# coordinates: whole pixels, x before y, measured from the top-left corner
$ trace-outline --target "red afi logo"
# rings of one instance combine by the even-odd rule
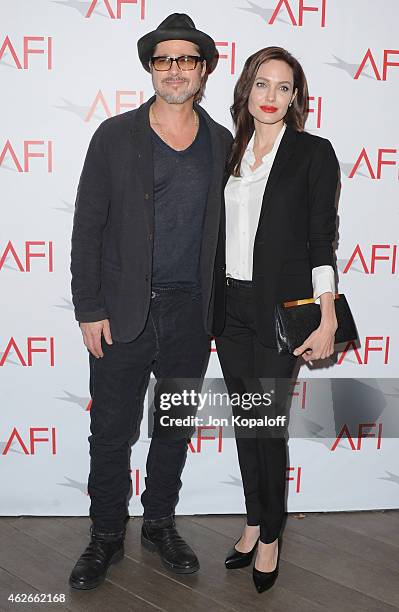
[[[98,5],[102,5],[106,9],[108,14],[111,19],[121,19],[122,15],[122,5],[127,4],[139,4],[140,8],[140,19],[143,20],[145,19],[145,0],[118,0],[114,1],[108,0],[92,0],[92,1],[85,16],[86,18],[90,18],[94,10]]]
[[[368,265],[360,245],[357,244],[346,265],[342,273],[347,273],[350,269],[355,259],[359,260],[366,274],[375,274],[376,261],[390,261],[390,270],[391,274],[396,274],[397,250],[397,244],[375,244],[371,245],[371,251]],[[382,250],[386,254],[379,254],[377,253]],[[385,265],[385,271],[388,266]]]
[[[337,361],[337,365],[341,365],[345,358],[349,350],[352,350],[357,360],[358,365],[367,365],[369,362],[369,354],[374,352],[383,353],[384,355],[384,365],[388,364],[389,349],[390,343],[390,336],[366,336],[364,340],[363,358],[360,350],[356,346],[354,341],[348,342]],[[372,346],[373,342],[381,342],[382,344]]]
[[[219,49],[219,59],[225,59],[230,61],[230,73],[231,75],[235,74],[236,52],[236,42],[229,43],[228,41],[215,42],[216,47],[219,47],[227,50],[227,53],[221,53]]]
[[[313,114],[315,115],[316,127],[319,128],[321,127],[322,102],[322,97],[318,96],[320,97],[309,96],[308,99],[309,105],[307,109],[308,114]]]
[[[383,51],[382,68],[380,73],[376,62],[372,53],[370,47],[366,52],[353,79],[358,79],[360,76],[367,63],[370,62],[373,71],[375,75],[377,80],[387,81],[387,71],[389,66],[399,66],[399,62],[389,61],[389,56],[394,55],[399,56],[399,49],[384,49]]]
[[[37,258],[43,258],[47,259],[49,272],[53,272],[53,242],[49,240],[48,244],[44,241],[25,241],[23,255],[19,257],[16,249],[11,241],[9,241],[6,246],[2,254],[0,253],[0,272],[5,264],[6,257],[10,256],[14,260],[20,272],[31,272],[31,260]],[[38,246],[45,248],[40,252],[32,252],[30,248]]]
[[[293,386],[295,390],[289,394],[293,397],[297,397],[299,405],[301,409],[306,409],[306,402],[308,391],[310,385],[309,381],[298,379],[294,381]]]
[[[47,158],[47,172],[51,173],[53,169],[53,154],[52,141],[36,140],[29,140],[23,141],[23,150],[22,157],[20,162],[14,148],[8,139],[0,152],[0,166],[2,165],[6,155],[10,155],[15,166],[18,172],[22,173],[30,172],[30,158]],[[47,149],[44,151],[31,151],[31,146],[42,146]]]
[[[56,455],[56,427],[49,428],[47,427],[30,427],[27,434],[26,445],[22,436],[18,431],[16,427],[14,427],[10,435],[2,452],[2,455],[7,455],[11,446],[15,442],[17,442],[25,455],[35,455],[36,451],[36,443],[50,443],[51,454]],[[48,437],[35,437],[38,432],[48,433]]]
[[[134,469],[130,469],[129,472],[131,476],[132,484],[132,489],[133,495],[137,496],[136,497],[140,495],[140,470],[141,469],[138,468]]]
[[[280,11],[284,11],[288,16],[292,25],[301,27],[303,26],[304,14],[308,12],[320,12],[320,23],[321,27],[325,27],[326,23],[326,0],[316,0],[318,6],[312,5],[305,5],[303,0],[298,0],[297,2],[293,2],[293,0],[279,0],[273,13],[268,23],[269,25],[273,25],[276,19],[279,15]],[[296,12],[297,16],[295,19],[295,9],[291,8],[294,6],[298,7]]]
[[[133,90],[116,90],[115,95],[115,102],[113,110],[101,90],[99,90],[90,106],[88,113],[84,119],[88,123],[100,106],[108,117],[120,114],[123,110],[134,109],[141,105],[144,101],[144,90],[137,91]],[[126,95],[127,99],[124,99]],[[130,101],[128,97],[131,97]]]
[[[47,57],[47,69],[50,70],[53,68],[52,63],[52,37],[36,36],[24,36],[22,40],[22,50],[19,57],[17,52],[8,35],[6,36],[0,48],[0,62],[6,53],[10,53],[17,68],[26,70],[30,68],[29,61],[31,55],[42,55]],[[45,44],[41,47],[31,46],[31,43],[36,44],[40,42]]]
[[[28,337],[26,340],[26,358],[24,358],[22,351],[13,337],[11,337],[7,344],[3,353],[0,352],[2,355],[0,359],[0,366],[4,366],[5,363],[10,352],[15,351],[17,357],[21,365],[31,367],[33,364],[33,355],[36,353],[47,353],[49,357],[50,365],[52,368],[54,365],[54,337]],[[35,343],[46,343],[46,345],[39,347],[35,346]]]
[[[286,472],[288,472],[288,476],[287,474],[286,479],[288,481],[294,481],[295,483],[295,493],[300,493],[301,487],[302,470],[302,466],[295,467],[291,467],[291,466],[286,468]]]
[[[347,438],[351,447],[351,450],[356,451],[361,450],[362,444],[362,439],[367,438],[377,438],[377,450],[381,449],[382,430],[383,426],[382,422],[378,424],[378,430],[377,437],[375,433],[371,433],[363,431],[366,429],[368,430],[377,426],[377,423],[359,423],[358,426],[357,442],[356,447],[347,425],[348,424],[344,424],[339,433],[330,450],[335,451],[339,443],[344,436]]]
[[[390,159],[384,159],[384,155],[390,155],[397,154],[398,150],[393,148],[379,148],[377,151],[377,158],[376,167],[374,168],[365,147],[363,147],[348,177],[350,179],[352,179],[357,171],[360,165],[364,162],[371,178],[379,180],[382,178],[382,166],[396,166],[396,160]]]
[[[192,437],[188,444],[188,449],[193,453],[202,453],[202,441],[215,441],[217,450],[216,452],[221,453],[222,451],[223,427],[219,426],[199,426],[196,431],[197,435]],[[213,434],[208,435],[204,435],[205,431],[214,432]]]

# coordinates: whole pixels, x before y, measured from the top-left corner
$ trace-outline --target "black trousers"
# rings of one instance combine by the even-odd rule
[[[275,389],[276,405],[281,408],[289,403],[289,393],[292,383],[291,379],[297,358],[291,354],[279,354],[276,348],[263,346],[258,340],[254,320],[254,307],[251,281],[228,280],[226,303],[226,324],[222,335],[215,339],[219,358],[229,394],[259,391],[262,387],[258,379],[273,379]],[[260,525],[260,540],[265,543],[273,542],[280,535],[285,513],[286,470],[287,464],[287,435],[280,435],[275,437],[267,436],[260,430],[253,432],[250,437],[239,437],[244,433],[236,428],[236,442],[245,498],[248,525]]]
[[[128,516],[128,499],[131,488],[129,458],[132,439],[139,428],[145,395],[152,371],[158,383],[170,379],[203,379],[210,355],[210,338],[203,328],[200,289],[165,288],[157,290],[154,286],[149,314],[145,328],[138,338],[128,343],[114,342],[110,346],[102,338],[103,357],[98,359],[89,353],[90,373],[90,392],[92,397],[90,434],[90,473],[88,483],[88,492],[91,498],[90,515],[94,528],[111,531],[122,531]],[[145,520],[155,520],[173,515],[179,492],[182,485],[180,478],[187,454],[187,437],[174,437],[152,436],[146,463],[145,490],[141,496]]]

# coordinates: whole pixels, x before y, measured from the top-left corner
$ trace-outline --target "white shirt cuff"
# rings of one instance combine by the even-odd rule
[[[313,298],[315,299],[315,303],[320,304],[320,300],[319,296],[326,292],[331,292],[334,294],[336,293],[335,288],[335,279],[334,270],[331,265],[321,265],[323,266],[318,266],[312,269]]]

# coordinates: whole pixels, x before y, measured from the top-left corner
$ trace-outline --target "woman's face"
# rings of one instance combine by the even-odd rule
[[[248,101],[248,109],[250,113],[254,118],[262,123],[270,124],[274,124],[282,120],[286,114],[289,104],[293,101],[298,91],[293,86],[293,73],[292,69],[285,61],[272,59],[265,62],[259,67]]]

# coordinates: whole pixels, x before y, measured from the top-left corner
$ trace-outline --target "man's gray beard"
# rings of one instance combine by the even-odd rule
[[[200,89],[201,83],[199,82],[198,84],[194,84],[188,89],[183,93],[179,95],[169,94],[164,93],[161,89],[157,89],[154,85],[154,90],[157,95],[161,97],[164,101],[170,104],[182,104],[195,95]]]

